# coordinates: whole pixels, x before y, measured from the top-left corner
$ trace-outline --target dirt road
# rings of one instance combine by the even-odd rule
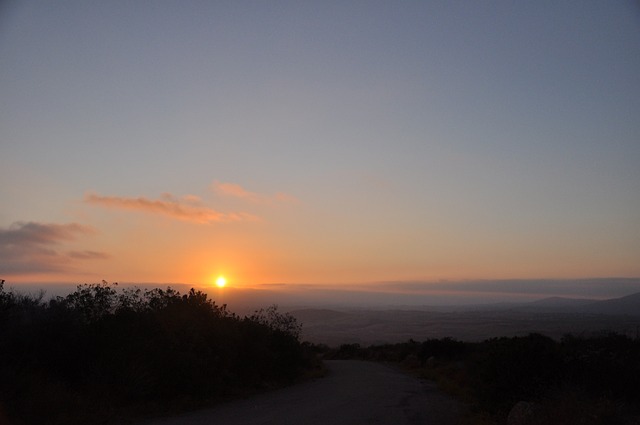
[[[216,407],[177,417],[154,421],[151,425],[207,425],[211,424],[242,425],[254,424],[263,425],[289,425],[314,424],[349,425],[372,424],[406,425],[410,424],[455,425],[460,415],[460,405],[441,393],[432,383],[421,381],[381,364],[356,361],[327,361],[328,375],[321,379]]]

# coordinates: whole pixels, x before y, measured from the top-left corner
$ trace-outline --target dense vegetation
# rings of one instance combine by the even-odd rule
[[[292,316],[279,313],[274,306],[257,312],[252,316],[241,318],[209,299],[205,293],[192,290],[184,295],[170,288],[143,291],[135,288],[118,290],[114,284],[81,285],[70,295],[43,301],[43,296],[23,295],[4,290],[3,280],[0,284],[0,423],[37,424],[108,423],[142,415],[171,413],[211,403],[223,399],[293,382],[316,365],[307,347],[299,341],[300,326]]]
[[[335,350],[329,350],[326,355],[333,358],[358,358],[368,360],[399,362],[426,378],[437,380],[441,388],[471,405],[470,424],[504,424],[511,408],[520,401],[530,402],[533,423],[598,425],[637,424],[640,416],[640,339],[611,333],[587,337],[566,336],[558,341],[539,334],[531,334],[525,337],[497,338],[478,343],[468,343],[446,338],[421,342],[411,341],[401,344],[361,347],[357,344],[346,344]]]
[[[326,358],[352,358],[400,363],[423,377],[436,380],[443,389],[463,400],[472,408],[468,424],[504,424],[511,408],[520,401],[531,402],[535,423],[558,424],[610,425],[636,423],[640,414],[640,339],[612,333],[583,337],[567,335],[559,341],[537,334],[520,337],[490,339],[479,343],[463,342],[448,338],[364,347],[357,344],[347,344],[335,349],[300,343],[300,326],[292,316],[279,313],[274,306],[248,317],[238,317],[194,289],[183,295],[171,288],[142,291],[136,288],[118,290],[115,284],[80,285],[71,295],[44,301],[42,296],[23,295],[5,290],[0,280],[0,424],[83,424],[121,422],[152,414],[163,415],[214,403],[218,401],[294,382],[319,366],[315,353],[322,352]]]

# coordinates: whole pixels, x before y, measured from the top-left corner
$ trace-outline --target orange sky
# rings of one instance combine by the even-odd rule
[[[214,182],[204,196],[189,195],[181,197],[165,194],[158,198],[117,198],[90,193],[70,204],[71,224],[17,224],[4,231],[4,238],[21,244],[22,249],[10,253],[17,267],[15,273],[4,271],[4,278],[14,282],[80,281],[173,282],[200,284],[210,283],[219,275],[225,275],[231,285],[241,286],[265,283],[325,283],[348,284],[384,281],[453,279],[582,278],[586,277],[631,276],[638,273],[637,265],[605,245],[588,244],[576,247],[552,231],[536,235],[534,229],[523,229],[513,234],[486,235],[474,228],[459,229],[455,222],[423,222],[391,223],[388,228],[370,223],[369,219],[331,218],[304,199],[288,194],[271,195],[254,192],[237,184]],[[211,206],[215,200],[225,212],[219,212]],[[29,269],[42,271],[30,274]]]
[[[437,2],[375,3],[363,8],[356,2],[300,2],[282,3],[204,2],[175,5],[158,3],[151,13],[143,6],[71,0],[53,9],[42,2],[12,2],[1,9],[0,74],[0,277],[11,284],[106,281],[205,284],[223,273],[235,287],[272,283],[346,285],[376,282],[503,279],[562,279],[640,276],[640,35],[635,7],[625,2],[593,2],[579,7],[569,2]]]

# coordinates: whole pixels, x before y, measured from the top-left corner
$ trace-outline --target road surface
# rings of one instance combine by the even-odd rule
[[[455,425],[459,419],[461,408],[459,404],[439,391],[433,383],[419,380],[383,364],[367,362],[345,361],[325,361],[329,372],[326,377],[294,386],[185,415],[152,421],[150,425],[211,425],[215,424],[234,425],[298,425],[305,424],[358,425],[363,424],[392,425]]]

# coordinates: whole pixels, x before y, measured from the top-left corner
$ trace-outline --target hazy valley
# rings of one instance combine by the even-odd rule
[[[432,306],[385,309],[327,308],[287,309],[302,325],[302,335],[305,340],[334,346],[347,343],[357,343],[364,345],[403,342],[411,339],[420,340],[449,337],[466,341],[479,341],[489,338],[507,336],[521,336],[536,332],[558,339],[567,333],[586,336],[603,332],[614,332],[635,337],[640,329],[640,293],[604,301],[554,297],[526,303],[510,303],[457,306]]]

